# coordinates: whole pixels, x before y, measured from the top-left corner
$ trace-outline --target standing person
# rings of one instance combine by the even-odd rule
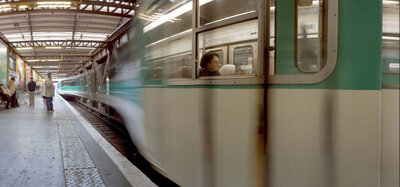
[[[36,83],[33,79],[33,76],[32,78],[31,76],[30,81],[28,84],[29,98],[29,106],[34,106],[35,93],[36,89],[37,88]]]
[[[43,81],[41,84],[41,94],[43,99],[43,103],[45,107],[46,106],[46,102],[45,91],[45,86]]]
[[[16,97],[16,92],[15,79],[16,78],[12,77],[7,86],[7,87],[10,91],[11,98],[7,103],[5,108],[8,109],[10,105],[11,102],[11,106],[12,108],[16,107],[19,107],[18,104]]]
[[[48,79],[46,79],[44,85],[45,89],[45,93],[46,101],[47,111],[48,113],[52,113],[54,112],[53,107],[53,101],[54,93],[53,82],[51,78],[51,73],[48,73]]]

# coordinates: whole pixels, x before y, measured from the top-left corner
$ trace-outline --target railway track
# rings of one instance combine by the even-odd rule
[[[101,135],[123,155],[133,164],[139,169],[157,185],[160,186],[179,186],[163,176],[156,171],[152,168],[149,162],[142,157],[135,146],[132,142],[123,124],[111,119],[83,104],[77,101],[68,100],[69,103],[91,124]]]

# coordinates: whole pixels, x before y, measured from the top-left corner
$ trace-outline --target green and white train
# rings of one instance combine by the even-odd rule
[[[213,0],[155,0],[138,2],[136,14],[132,20],[126,33],[106,52],[98,55],[81,70],[79,75],[60,81],[58,87],[58,94],[81,98],[83,102],[91,102],[94,108],[122,121],[128,130],[133,141],[143,155],[159,172],[181,186],[363,186],[399,186],[399,1],[392,0]],[[240,70],[240,76],[236,73],[210,77],[199,77],[199,64],[202,54],[210,51],[218,54],[220,65]]]

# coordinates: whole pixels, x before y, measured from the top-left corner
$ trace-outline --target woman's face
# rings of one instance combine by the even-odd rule
[[[217,56],[213,56],[212,60],[211,61],[208,65],[207,68],[210,70],[215,71],[219,71],[220,64],[219,63],[219,58]]]

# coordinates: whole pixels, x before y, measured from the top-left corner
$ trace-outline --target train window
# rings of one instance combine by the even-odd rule
[[[170,79],[187,78],[191,78],[191,55],[184,55],[186,56],[181,55],[181,56],[174,57],[166,60],[166,68],[165,77]]]
[[[316,72],[320,71],[324,66],[326,61],[325,54],[326,50],[324,37],[324,0],[313,1],[311,0],[296,0],[297,13],[296,54],[296,63],[297,67],[300,71],[309,73]]]
[[[382,38],[383,65],[382,69],[384,73],[399,73],[399,61],[400,57],[399,50],[399,36],[400,32],[399,25],[399,3],[395,3],[394,1],[383,1],[383,6],[382,27],[383,31]]]
[[[338,0],[268,0],[270,7],[265,10],[269,12],[269,20],[265,20],[265,23],[270,25],[270,32],[268,32],[269,43],[268,47],[269,53],[269,74],[268,82],[271,84],[311,84],[319,82],[330,76],[334,70],[337,62],[338,30]]]
[[[269,41],[267,41],[269,46],[268,48],[269,56],[269,75],[271,75],[275,74],[275,54],[276,50],[275,46],[275,0],[270,0],[270,17],[269,22],[270,30],[269,28],[270,34]]]
[[[387,88],[398,88],[400,84],[400,52],[399,54],[400,46],[400,31],[399,24],[400,20],[399,17],[400,9],[400,5],[398,1],[391,1],[383,0],[382,31],[382,83],[382,87]]]
[[[149,79],[153,80],[162,79],[168,79],[191,78],[192,74],[193,60],[188,60],[192,55],[187,56],[188,53],[191,53],[192,47],[192,38],[190,30],[192,29],[192,1],[184,0],[176,0],[172,1],[160,1],[146,2],[149,4],[143,11],[138,13],[138,18],[145,21],[143,30],[146,43],[146,60],[148,63]]]
[[[124,34],[119,40],[119,46],[121,46],[127,42],[128,40],[128,34]]]
[[[398,63],[389,63],[389,71],[395,73],[399,73],[400,71],[399,70],[400,68],[400,64]]]
[[[257,8],[257,0],[220,0],[216,1],[210,0],[201,0],[199,1],[200,9],[199,7],[200,17],[200,25],[204,25],[212,23],[234,17],[242,15],[247,13],[254,12]]]
[[[225,65],[225,61],[230,61],[229,64],[233,64],[235,63],[231,60],[235,59],[236,68],[243,68],[242,75],[261,75],[262,69],[256,67],[260,67],[262,66],[257,66],[255,58],[256,57],[258,34],[258,20],[251,20],[249,21],[234,24],[219,28],[213,29],[208,31],[202,32],[198,35],[198,58],[199,56],[198,62],[201,62],[202,52],[206,49],[210,49],[210,52],[217,48],[222,50],[215,51],[219,56],[219,61],[220,65]],[[226,69],[230,69],[231,66],[226,66],[225,70]],[[242,43],[249,43],[252,45],[247,45]],[[225,49],[227,52],[223,53]],[[229,53],[227,48],[229,47]],[[257,70],[259,71],[257,74]]]
[[[254,74],[253,67],[254,58],[253,53],[253,47],[251,46],[240,46],[242,47],[237,47],[233,49],[233,63],[235,66],[237,75],[250,75]]]
[[[190,29],[192,28],[192,1],[184,0],[176,0],[172,1],[156,1],[148,2],[149,4],[145,10],[138,13],[138,18],[145,21],[143,31],[146,34],[147,44],[150,44],[155,42],[172,36]]]

